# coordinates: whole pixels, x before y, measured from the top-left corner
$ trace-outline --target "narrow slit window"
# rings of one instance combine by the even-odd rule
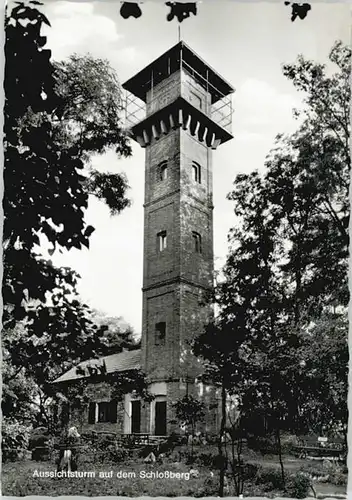
[[[167,233],[166,231],[162,231],[157,234],[157,247],[159,252],[160,252],[164,251],[167,247]]]
[[[160,163],[158,167],[158,172],[159,180],[161,181],[165,181],[168,177],[168,165],[167,161],[164,161]]]
[[[198,183],[201,183],[201,167],[198,163],[194,162],[192,162],[192,168],[193,180]]]
[[[166,322],[157,322],[155,326],[155,345],[165,345],[166,333]]]
[[[194,247],[194,252],[197,253],[202,253],[202,245],[201,236],[200,234],[196,232],[192,232],[193,243]]]

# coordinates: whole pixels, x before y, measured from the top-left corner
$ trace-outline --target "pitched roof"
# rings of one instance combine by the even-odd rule
[[[121,86],[145,102],[146,102],[146,97],[152,81],[154,86],[161,82],[165,78],[175,71],[179,69],[182,60],[186,65],[197,72],[202,78],[206,78],[206,81],[210,83],[211,87],[206,89],[212,94],[213,103],[226,96],[234,92],[234,88],[193,50],[183,40],[178,43],[141,70]]]
[[[115,354],[94,359],[87,360],[80,363],[53,381],[53,383],[56,383],[85,378],[90,376],[87,370],[87,366],[103,365],[105,362],[106,369],[106,373],[122,372],[134,369],[139,369],[141,362],[141,349],[130,351],[125,351]],[[81,374],[83,370],[87,374],[85,375]]]

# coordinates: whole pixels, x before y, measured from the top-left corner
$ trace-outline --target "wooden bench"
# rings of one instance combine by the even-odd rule
[[[133,448],[141,447],[150,445],[157,446],[166,441],[167,441],[168,437],[166,436],[156,436],[148,434],[121,434],[121,440],[122,444],[128,447]]]
[[[104,435],[108,438],[107,442],[111,444],[115,444],[121,447],[126,448],[131,450],[135,450],[146,447],[150,447],[152,451],[159,451],[160,446],[168,442],[168,436],[159,436],[151,435],[147,433],[125,433],[127,434],[119,433],[113,433],[105,431],[94,431],[92,434],[93,439],[93,443],[98,436],[102,436]],[[89,434],[83,434],[82,436],[86,438],[89,437]]]
[[[57,443],[59,444],[54,444],[54,447],[52,447],[56,450],[63,451],[70,449],[83,449],[87,448],[87,445],[85,444],[70,444],[66,443],[62,444],[63,443]]]
[[[329,442],[327,438],[320,438],[308,437],[305,439],[301,439],[298,445],[293,446],[293,451],[295,455],[299,458],[315,457],[324,458],[324,457],[329,458],[329,457],[336,458],[340,460],[345,460],[346,449],[343,443],[335,442]]]

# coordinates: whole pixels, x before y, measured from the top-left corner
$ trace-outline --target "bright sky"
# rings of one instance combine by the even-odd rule
[[[272,146],[277,133],[294,131],[297,125],[292,116],[292,108],[300,106],[301,97],[281,73],[281,63],[293,62],[299,53],[324,63],[335,40],[350,41],[350,5],[340,3],[312,3],[312,9],[305,20],[290,21],[290,8],[281,3],[238,3],[234,1],[204,1],[198,6],[198,15],[185,20],[181,25],[181,38],[237,89],[233,98],[234,109],[233,122],[234,139],[218,148],[214,155],[214,249],[216,267],[223,262],[227,252],[227,232],[234,222],[231,203],[225,198],[237,173],[263,169],[264,159]],[[141,329],[142,300],[144,162],[144,150],[133,143],[133,157],[127,160],[118,160],[113,152],[96,159],[95,166],[111,172],[126,171],[131,188],[129,194],[134,204],[120,215],[111,217],[107,208],[100,202],[92,199],[87,215],[87,222],[95,227],[89,250],[73,250],[64,255],[54,257],[55,265],[67,265],[79,272],[82,278],[79,289],[83,299],[93,307],[113,316],[122,316],[139,333]],[[90,53],[94,56],[108,59],[116,71],[122,83],[178,42],[178,22],[166,22],[167,7],[159,3],[147,2],[142,5],[143,14],[141,18],[124,20],[119,14],[121,3],[117,1],[78,2],[49,0],[44,7],[52,26],[46,32],[49,47],[56,61],[65,58],[74,52],[80,54]]]

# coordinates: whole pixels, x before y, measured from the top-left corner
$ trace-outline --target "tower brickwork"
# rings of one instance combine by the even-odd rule
[[[202,371],[201,363],[191,354],[191,341],[202,332],[212,310],[204,302],[204,295],[212,289],[213,271],[213,232],[212,153],[218,145],[232,138],[226,118],[226,113],[217,112],[216,104],[234,90],[185,44],[181,42],[125,83],[124,87],[145,103],[145,115],[134,122],[130,129],[131,136],[145,149],[144,251],[143,290],[142,364],[152,390],[160,400],[147,413],[151,432],[160,433],[160,428],[170,432],[169,420],[172,413],[172,402],[185,394],[195,392],[194,383]],[[166,421],[165,425],[160,424],[160,419]],[[231,124],[231,108],[229,118]]]

